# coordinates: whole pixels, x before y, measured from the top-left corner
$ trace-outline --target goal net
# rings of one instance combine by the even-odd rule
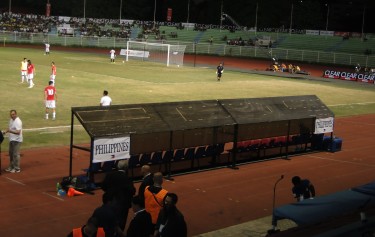
[[[132,41],[128,41],[126,51],[121,49],[120,55],[124,55],[126,57],[126,61],[133,60],[139,60],[144,61],[164,63],[168,66],[172,65],[181,66],[183,65],[184,54],[186,45],[176,45],[155,43]]]

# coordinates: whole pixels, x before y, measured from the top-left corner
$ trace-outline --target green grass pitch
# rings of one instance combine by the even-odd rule
[[[164,64],[135,61],[124,62],[118,57],[115,64],[109,63],[109,55],[90,53],[54,51],[48,56],[44,56],[44,49],[41,45],[40,49],[33,49],[2,47],[0,51],[0,64],[1,72],[0,83],[1,93],[0,116],[0,129],[6,129],[9,118],[9,109],[16,109],[23,123],[24,133],[24,141],[23,148],[69,145],[70,139],[71,107],[99,105],[103,90],[108,90],[114,104],[128,104],[198,100],[241,98],[249,98],[315,94],[338,116],[375,113],[375,85],[366,85],[354,82],[333,82],[329,80],[310,80],[283,78],[225,70],[221,82],[216,82],[215,68],[185,67],[168,67]],[[56,62],[57,70],[56,82],[57,96],[57,120],[44,120],[44,87],[48,84],[52,61]],[[20,84],[20,64],[24,57],[29,58],[36,67],[35,87],[30,90],[26,84]],[[75,143],[88,142],[89,138],[82,130],[75,138]],[[3,147],[7,150],[7,142],[3,142]],[[79,125],[76,119],[74,125]]]

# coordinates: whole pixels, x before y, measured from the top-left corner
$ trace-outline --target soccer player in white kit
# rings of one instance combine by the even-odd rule
[[[50,44],[49,43],[45,43],[45,55],[49,55],[50,53]]]
[[[115,60],[115,50],[113,49],[111,50],[110,51],[110,62],[113,62],[114,64]]]

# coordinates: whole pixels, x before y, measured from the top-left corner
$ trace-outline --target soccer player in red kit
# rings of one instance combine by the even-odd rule
[[[34,83],[33,81],[35,73],[35,68],[33,64],[32,65],[31,60],[28,60],[27,73],[27,78],[29,83],[29,87],[27,88],[33,88],[35,84]]]
[[[56,116],[56,100],[57,98],[56,94],[56,90],[54,86],[52,81],[49,81],[49,85],[44,89],[45,99],[45,119],[48,119],[49,117],[49,111],[52,110],[52,120],[55,120]]]

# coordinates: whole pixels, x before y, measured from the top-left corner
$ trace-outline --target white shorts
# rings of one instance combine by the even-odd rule
[[[54,81],[56,76],[57,75],[50,75],[50,81]]]
[[[46,108],[53,109],[57,106],[55,104],[55,100],[47,100],[45,104]]]
[[[22,69],[21,74],[21,76],[27,76],[27,71],[23,71]]]
[[[29,80],[33,80],[34,76],[34,74],[29,74],[27,75],[28,79]]]

